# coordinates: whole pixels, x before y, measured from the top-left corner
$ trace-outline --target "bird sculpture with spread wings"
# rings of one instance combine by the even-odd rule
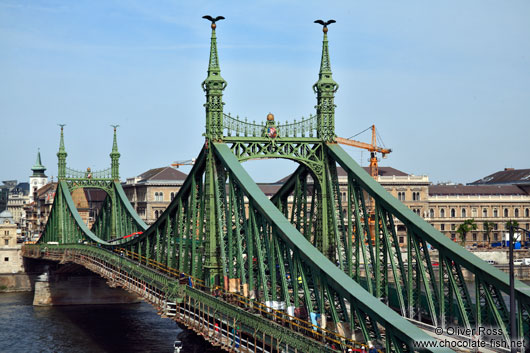
[[[218,16],[214,18],[212,16],[206,15],[202,17],[202,18],[206,19],[212,22],[212,26],[211,24],[212,29],[215,29],[216,27],[215,21],[216,22],[224,19],[226,18],[222,16]]]
[[[336,21],[332,19],[328,20],[329,21],[325,21],[318,19],[320,20],[315,20],[314,23],[317,23],[322,25],[323,27],[323,31],[326,33],[328,31],[327,26],[333,23],[336,23]]]

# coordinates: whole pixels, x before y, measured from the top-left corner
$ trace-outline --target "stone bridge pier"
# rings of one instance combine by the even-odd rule
[[[36,265],[40,274],[35,279],[35,287],[33,305],[38,306],[73,305],[102,304],[119,304],[136,303],[141,300],[135,295],[120,288],[111,287],[105,279],[99,276],[79,265],[74,263],[60,264],[48,261],[39,261]]]

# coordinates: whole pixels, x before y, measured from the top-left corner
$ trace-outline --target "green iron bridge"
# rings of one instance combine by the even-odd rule
[[[169,316],[201,334],[209,341],[230,351],[253,352],[337,352],[373,344],[383,352],[452,352],[439,343],[446,337],[434,338],[426,332],[437,328],[458,327],[471,330],[486,327],[497,327],[500,341],[509,342],[510,322],[506,299],[509,292],[509,276],[481,260],[443,235],[392,196],[360,167],[336,142],[334,96],[339,86],[332,78],[326,24],[324,30],[320,71],[313,89],[317,97],[316,114],[292,123],[278,124],[270,114],[264,123],[249,122],[224,113],[223,92],[228,83],[222,78],[218,57],[215,20],[213,19],[208,74],[202,86],[206,94],[206,121],[205,142],[185,183],[162,215],[149,227],[139,218],[127,199],[119,181],[119,156],[115,127],[110,169],[102,172],[77,172],[66,167],[66,154],[62,125],[58,158],[58,186],[50,216],[38,243],[24,245],[23,256],[79,264],[108,279],[110,283],[136,293],[157,307],[161,315]],[[298,163],[299,167],[271,199],[265,196],[241,165],[244,160],[284,157]],[[108,194],[91,229],[85,225],[73,202],[71,192],[79,188],[100,188]],[[517,327],[518,336],[529,343],[530,323],[530,287],[517,281],[515,286]],[[407,228],[407,246],[400,249],[396,233],[397,222]],[[348,176],[347,191],[339,190],[337,166],[341,166]]]

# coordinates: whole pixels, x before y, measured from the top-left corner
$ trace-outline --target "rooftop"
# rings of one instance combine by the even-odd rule
[[[518,187],[514,185],[431,185],[429,188],[429,196],[440,195],[446,195],[450,196],[463,195],[498,195],[496,196],[505,195],[528,195],[523,190]]]
[[[136,183],[162,182],[168,182],[183,181],[187,178],[187,174],[181,172],[173,168],[169,167],[161,167],[157,168],[151,169],[145,172],[134,178]]]
[[[409,174],[391,167],[379,167],[378,170],[378,175],[381,176],[408,176]],[[340,176],[345,176],[347,175],[343,168],[339,166],[337,166],[337,174],[340,178]],[[275,183],[272,184],[282,184],[284,183],[290,178],[291,174],[290,174],[285,177],[279,180]],[[368,173],[369,173],[369,167],[361,167]]]
[[[506,168],[502,171],[499,171],[480,179],[468,184],[469,185],[481,185],[486,184],[490,185],[501,184],[509,184],[526,185],[530,185],[530,169],[522,169]]]

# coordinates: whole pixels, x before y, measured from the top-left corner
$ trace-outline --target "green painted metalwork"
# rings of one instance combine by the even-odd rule
[[[227,83],[222,77],[218,58],[215,20],[213,18],[208,75],[202,85],[206,95],[206,121],[205,144],[188,177],[172,202],[152,226],[147,227],[133,211],[118,181],[119,155],[115,128],[110,169],[102,172],[77,172],[67,168],[62,125],[58,157],[60,179],[56,199],[41,242],[60,242],[67,249],[79,249],[79,242],[96,243],[108,250],[123,249],[138,256],[137,265],[153,268],[162,265],[203,284],[205,292],[187,288],[188,303],[196,303],[198,310],[206,305],[220,309],[227,321],[241,320],[241,313],[228,303],[211,302],[211,294],[217,287],[240,300],[262,304],[265,312],[285,317],[289,326],[295,327],[294,309],[321,317],[320,325],[303,324],[324,343],[332,336],[342,346],[352,343],[351,339],[372,342],[395,352],[416,351],[415,342],[433,340],[406,319],[420,321],[426,326],[477,328],[482,325],[499,327],[507,340],[509,329],[508,310],[502,296],[508,292],[508,276],[480,260],[444,236],[389,194],[335,143],[335,114],[334,95],[339,86],[332,78],[326,26],[325,24],[319,78],[313,87],[317,97],[316,115],[297,122],[278,124],[271,114],[264,123],[249,122],[223,113],[222,95]],[[260,158],[283,158],[295,161],[300,165],[273,198],[269,201],[244,170],[239,162]],[[108,197],[91,231],[84,225],[73,204],[70,192],[80,187],[98,187],[108,192]],[[518,331],[529,343],[530,327],[530,306],[529,287],[516,281]],[[247,321],[246,325],[257,325],[261,331],[280,335],[272,316],[266,321]],[[401,249],[395,232],[398,225],[407,227],[407,247]],[[346,185],[340,183],[337,166],[341,166],[345,174]],[[126,240],[119,237],[141,230],[141,235]],[[159,283],[147,274],[141,274],[148,282]],[[303,349],[302,341],[295,339],[292,344]],[[473,298],[468,290],[469,279],[475,294]],[[116,261],[110,254],[106,251],[107,261]],[[442,348],[433,348],[429,351],[450,351]],[[437,255],[428,250],[432,247],[438,251]],[[176,283],[164,283],[177,288]]]
[[[66,161],[67,153],[65,149],[64,142],[64,138],[63,131],[65,124],[60,124],[61,131],[60,136],[60,143],[59,150],[57,154],[58,160],[58,178],[60,179],[65,178],[66,174]]]
[[[228,83],[221,77],[221,71],[219,63],[217,48],[216,32],[215,31],[216,25],[214,21],[211,26],[212,30],[211,37],[210,54],[208,70],[208,76],[202,84],[202,88],[206,93],[206,97],[207,101],[205,105],[206,111],[206,128],[205,137],[217,140],[222,139],[223,127],[223,108],[222,93]]]
[[[318,135],[322,140],[330,142],[335,141],[335,125],[334,127],[335,114],[334,95],[338,88],[338,84],[333,80],[332,75],[329,53],[327,33],[327,26],[323,26],[323,36],[322,55],[319,76],[319,80],[313,85],[313,89],[317,96],[317,105]]]

